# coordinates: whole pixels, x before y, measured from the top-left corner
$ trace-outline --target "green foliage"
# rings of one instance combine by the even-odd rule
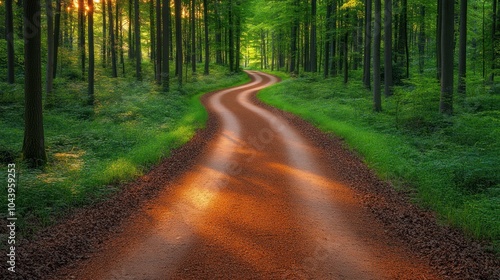
[[[23,136],[23,86],[0,84],[0,88],[7,93],[0,95],[0,169],[5,170],[8,163],[16,162],[19,174],[17,205],[21,234],[28,235],[49,224],[75,206],[83,205],[103,199],[117,190],[122,182],[129,181],[142,174],[169,155],[171,150],[187,142],[199,128],[203,127],[207,119],[207,114],[199,100],[202,93],[249,81],[245,73],[226,75],[224,68],[212,66],[210,76],[197,76],[195,82],[193,76],[181,91],[164,92],[152,81],[139,82],[129,78],[108,78],[97,73],[96,96],[94,107],[87,105],[86,83],[77,79],[73,80],[66,71],[61,77],[55,80],[55,90],[51,98],[45,97],[45,108],[44,116],[46,139],[46,145],[49,162],[42,170],[32,170],[25,167],[20,160],[20,154]],[[6,197],[5,188],[0,193],[0,197]]]
[[[439,86],[435,80],[423,77],[405,82],[405,86],[395,87],[394,97],[384,99],[385,112],[375,113],[371,110],[372,96],[358,81],[351,82],[349,86],[343,85],[341,78],[328,79],[324,80],[315,75],[302,75],[301,77],[287,80],[270,88],[264,89],[259,96],[265,102],[299,115],[328,133],[332,133],[344,139],[349,146],[362,156],[367,164],[376,170],[382,179],[391,181],[398,188],[413,188],[418,192],[414,199],[424,206],[431,208],[440,214],[441,219],[462,228],[468,233],[476,237],[491,240],[500,251],[500,173],[498,168],[500,164],[500,103],[493,89],[474,86],[475,80],[469,81],[467,97],[462,102],[463,106],[456,106],[456,116],[445,117],[437,112],[439,101]]]

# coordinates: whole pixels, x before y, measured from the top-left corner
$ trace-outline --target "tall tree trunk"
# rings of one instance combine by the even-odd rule
[[[329,76],[330,53],[331,37],[330,32],[332,32],[331,26],[332,24],[332,7],[331,0],[327,2],[326,12],[325,27],[326,32],[324,42],[324,62],[323,77],[326,78]]]
[[[25,96],[25,107],[24,116],[25,124],[23,146],[23,160],[26,160],[31,167],[36,167],[44,165],[47,160],[45,149],[44,136],[42,103],[41,60],[41,32],[36,28],[40,26],[38,20],[41,12],[40,1],[23,1],[24,23],[23,25],[25,37],[24,52],[25,74],[24,90]]]
[[[418,42],[419,62],[419,73],[423,75],[425,64],[425,56],[424,58],[425,52],[425,43],[426,39],[425,28],[425,5],[421,4],[420,7],[420,24],[419,29],[420,27],[418,38]]]
[[[350,14],[346,13],[345,24],[344,29],[345,27],[343,42],[343,62],[344,80],[344,84],[347,84],[348,80],[348,76],[349,70],[348,64],[349,56],[348,49],[349,39],[348,41],[349,35],[348,37],[349,31],[348,32],[349,22],[349,15]]]
[[[156,4],[155,8],[156,14],[156,65],[155,73],[156,71],[156,77],[155,77],[157,84],[161,84],[162,82],[162,62],[163,64],[162,55],[162,27],[163,19],[161,14],[162,12],[161,0],[156,0]]]
[[[46,79],[46,94],[50,94],[53,89],[53,80],[54,58],[54,38],[53,15],[53,9],[52,0],[46,0],[47,25],[47,56]]]
[[[119,31],[120,57],[120,62],[122,66],[122,73],[124,77],[125,75],[125,71],[124,52],[124,39],[123,32],[123,16],[120,9],[117,9],[117,15],[119,15]]]
[[[490,77],[490,81],[493,83],[495,74],[494,71],[496,67],[496,61],[495,63],[496,58],[496,54],[497,36],[496,26],[497,24],[497,1],[499,0],[493,0],[492,25],[492,38],[491,36],[492,44],[492,62],[491,67],[492,71]]]
[[[191,69],[194,74],[196,71],[196,26],[195,22],[196,8],[196,0],[191,0],[190,22],[191,36]]]
[[[385,96],[391,96],[392,94],[393,79],[392,58],[392,0],[385,0],[384,27],[384,90]]]
[[[238,8],[235,14],[236,15],[235,28],[235,40],[236,38],[235,47],[235,67],[234,65],[235,72],[240,72],[240,60],[241,54],[240,56],[241,39],[240,41],[241,35],[241,7],[240,9],[241,3],[238,3],[238,0],[237,1],[237,6]]]
[[[381,94],[380,71],[380,56],[381,34],[381,0],[375,0],[375,10],[374,33],[373,58],[373,88],[374,110],[379,113],[382,109]]]
[[[13,16],[13,5],[12,0],[7,0],[5,4],[6,6],[6,16],[5,20],[7,47],[7,79],[8,83],[13,84],[15,81],[15,67],[14,69],[15,63],[14,39],[15,35],[14,33]]]
[[[101,6],[102,12],[102,23],[103,21],[102,31],[103,39],[101,53],[101,60],[103,68],[106,68],[107,64],[107,53],[108,49],[107,42],[108,39],[107,26],[108,23],[106,19],[107,16],[106,9],[107,11],[106,0],[101,0],[102,8]],[[107,0],[110,1],[112,0]]]
[[[107,5],[108,5],[108,9],[109,29],[110,44],[111,52],[112,72],[112,77],[117,77],[117,69],[116,48],[116,43],[115,38],[113,21],[114,21],[112,9],[112,5],[111,0],[108,0]]]
[[[210,53],[209,46],[209,37],[208,18],[208,9],[207,0],[203,0],[203,4],[204,22],[204,31],[205,51],[205,57],[204,74],[207,75],[209,74]]]
[[[229,0],[228,3],[229,7],[228,8],[228,25],[229,53],[229,70],[230,72],[234,72],[234,43],[234,25],[233,20],[234,14],[232,0]]]
[[[436,33],[436,60],[437,74],[437,78],[440,82],[441,78],[442,64],[441,55],[442,43],[441,39],[442,29],[442,11],[443,1],[446,1],[444,0],[438,0],[437,11],[437,21],[436,26],[437,24]]]
[[[372,36],[371,32],[372,26],[372,9],[371,11],[372,4],[372,0],[365,0],[365,38],[364,49],[363,82],[364,86],[369,89],[371,88],[371,76],[370,72],[371,66],[371,44]]]
[[[135,46],[133,38],[133,24],[134,19],[132,14],[133,10],[134,0],[129,0],[128,5],[129,3],[128,18],[128,40],[129,50],[128,55],[129,59],[133,59],[135,56]],[[110,0],[109,0],[107,1],[112,1]]]
[[[149,0],[149,11],[150,31],[150,59],[153,63],[153,69],[156,75],[156,59],[155,61],[156,53],[156,38],[155,34],[156,34],[155,28],[156,30],[155,23],[155,7],[154,0]]]
[[[53,78],[56,78],[57,73],[58,61],[58,53],[60,41],[61,27],[60,29],[61,17],[61,0],[56,0],[56,10],[55,17],[54,38],[54,48],[53,71]]]
[[[316,15],[317,5],[316,0],[312,0],[311,3],[311,19],[310,50],[310,67],[309,67],[311,72],[317,72],[317,44],[316,23]]]
[[[134,21],[135,45],[135,49],[136,53],[135,55],[136,63],[136,76],[137,80],[142,80],[142,65],[141,67],[142,61],[141,39],[140,28],[140,19],[139,15],[140,13],[139,4],[139,0],[135,0],[134,3],[134,14],[135,12]]]
[[[85,44],[85,5],[84,0],[78,0],[78,35],[79,33],[78,49],[80,56],[80,60],[82,75],[82,79],[84,79],[85,73],[85,63],[86,59]]]
[[[89,57],[88,80],[88,93],[89,97],[88,104],[93,106],[94,102],[94,76],[95,65],[94,42],[94,20],[93,16],[94,12],[93,3],[94,5],[94,0],[88,0],[88,35]]]
[[[453,65],[454,58],[453,54],[454,36],[454,0],[442,0],[442,22],[441,45],[442,71],[441,82],[440,113],[450,115],[453,113],[453,70],[454,72]]]
[[[290,72],[296,74],[298,74],[296,63],[297,61],[297,44],[298,38],[299,22],[299,18],[300,0],[295,0],[294,5],[294,17],[292,25],[291,44],[291,49],[290,68]]]
[[[182,12],[181,5],[181,0],[174,0],[175,10],[175,16],[176,44],[176,71],[178,78],[179,87],[182,86],[182,69],[183,65],[182,42],[182,26],[181,28],[182,20],[181,14]]]
[[[162,39],[163,46],[162,50],[163,52],[161,56],[162,58],[161,76],[163,88],[164,92],[168,92],[170,87],[170,43],[171,23],[170,12],[171,14],[170,5],[170,0],[163,0],[162,13],[163,14],[162,19],[162,31],[163,41]]]
[[[466,84],[465,80],[466,76],[466,58],[467,36],[467,0],[460,0],[460,26],[459,37],[460,35],[459,42],[459,61],[458,70],[459,74],[458,81],[458,93],[465,96],[466,88]]]

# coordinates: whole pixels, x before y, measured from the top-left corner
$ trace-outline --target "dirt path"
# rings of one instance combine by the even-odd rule
[[[167,187],[122,225],[118,234],[90,258],[63,274],[67,279],[439,279],[431,269],[412,255],[402,243],[390,239],[381,223],[363,206],[359,195],[342,182],[342,167],[336,166],[328,152],[305,136],[284,118],[255,103],[253,95],[258,90],[278,81],[274,76],[249,71],[253,82],[242,86],[217,92],[206,97],[204,103],[218,123],[216,132],[189,169],[173,181],[166,183]]]

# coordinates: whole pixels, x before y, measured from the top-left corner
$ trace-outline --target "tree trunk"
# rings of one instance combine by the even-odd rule
[[[103,21],[102,31],[103,39],[101,53],[101,60],[103,68],[106,68],[107,64],[107,54],[108,48],[107,43],[108,38],[107,29],[107,23],[108,25],[106,18],[107,16],[106,9],[107,11],[106,0],[101,0],[102,8],[101,6],[102,12],[102,23]],[[112,0],[107,0],[110,1]]]
[[[142,80],[142,65],[141,67],[142,61],[141,39],[140,30],[140,20],[139,16],[140,12],[139,5],[139,0],[135,0],[134,3],[134,10],[135,14],[134,19],[134,23],[135,43],[135,47],[136,55],[135,53],[136,65],[136,76],[137,80]]]
[[[61,0],[56,0],[56,9],[55,18],[54,39],[54,48],[53,71],[53,78],[56,78],[57,73],[58,57],[58,51],[59,47],[61,30],[60,26],[61,20]]]
[[[157,84],[161,84],[162,82],[162,65],[163,61],[162,58],[162,27],[162,18],[161,12],[162,14],[161,0],[156,0],[155,13],[156,11],[156,67],[156,77],[155,77]]]
[[[86,59],[85,44],[85,7],[84,0],[78,0],[78,33],[79,34],[78,49],[80,56],[80,60],[82,75],[82,79],[84,79],[85,73],[85,63]]]
[[[372,26],[371,27],[372,19],[372,9],[371,11],[372,4],[372,0],[365,0],[365,37],[364,50],[363,81],[365,87],[369,89],[371,88],[371,77],[370,73],[371,63],[371,44],[372,36],[371,32]]]
[[[379,113],[382,109],[381,98],[380,68],[380,56],[381,34],[381,0],[375,0],[375,10],[374,33],[373,58],[373,88],[374,110]]]
[[[54,52],[54,38],[53,15],[53,9],[52,0],[46,0],[47,27],[47,56],[46,79],[46,94],[52,93],[53,88],[53,84]]]
[[[25,42],[24,47],[25,77],[24,89],[25,95],[25,109],[24,116],[25,124],[23,146],[23,160],[27,161],[29,166],[36,167],[44,165],[47,160],[45,149],[44,136],[42,103],[41,60],[41,32],[35,27],[39,26],[38,18],[41,12],[40,1],[23,1],[24,21],[24,38]]]
[[[453,64],[454,58],[453,54],[454,36],[454,0],[442,0],[442,22],[441,45],[442,71],[441,84],[440,113],[450,115],[453,113]]]
[[[6,21],[5,25],[6,29],[7,51],[7,79],[8,83],[13,84],[15,81],[15,60],[14,41],[15,33],[14,35],[13,14],[13,5],[12,0],[7,0],[5,4],[6,6]]]
[[[436,58],[437,78],[440,82],[441,78],[441,70],[442,66],[441,53],[442,46],[441,42],[442,24],[442,11],[443,1],[445,0],[438,0],[437,21],[436,26],[437,24],[436,33]]]
[[[128,42],[129,48],[128,55],[129,59],[133,59],[135,56],[135,46],[133,38],[133,24],[134,19],[132,16],[134,1],[135,0],[129,0],[128,21]],[[107,0],[110,1],[112,0]]]
[[[384,90],[385,96],[391,96],[392,94],[393,79],[392,58],[392,0],[385,0],[385,7],[384,20],[385,18],[384,27]]]
[[[300,0],[295,0],[294,5],[294,17],[292,25],[291,44],[291,49],[290,68],[290,72],[294,74],[298,74],[296,63],[297,59],[297,46],[298,36],[299,22],[299,18]]]
[[[161,58],[162,56],[162,65],[161,69],[162,71],[161,76],[163,88],[164,92],[168,92],[170,87],[170,56],[169,58],[170,50],[170,37],[171,29],[170,12],[171,14],[170,7],[170,0],[163,0],[162,13],[162,28],[163,28],[162,32],[163,38],[162,42],[163,44],[162,53]]]
[[[182,42],[182,30],[181,23],[182,25],[181,8],[181,0],[174,0],[175,10],[175,21],[176,23],[175,27],[176,31],[176,71],[178,78],[179,87],[182,86],[182,69],[183,65]]]
[[[88,0],[88,34],[89,56],[88,81],[88,93],[89,97],[88,104],[93,106],[94,102],[94,75],[95,65],[94,42],[94,24],[93,13],[94,15],[93,2],[95,0]]]
[[[324,62],[323,77],[326,78],[329,76],[330,53],[331,36],[330,32],[334,31],[331,29],[332,21],[332,6],[331,1],[327,3],[326,12],[325,28],[326,32],[325,31],[324,50]]]
[[[496,67],[496,62],[495,64],[496,56],[496,51],[497,37],[496,33],[497,33],[496,29],[497,15],[497,0],[493,0],[492,24],[492,36],[491,41],[492,39],[492,62],[491,67],[492,71],[490,77],[490,81],[493,82],[495,74],[494,71]]]
[[[422,74],[424,73],[425,61],[425,56],[424,58],[425,52],[425,43],[426,39],[425,28],[425,5],[420,5],[420,28],[418,37],[418,41],[419,61],[419,73]]]
[[[348,41],[349,35],[348,37],[349,32],[348,29],[349,15],[350,14],[346,13],[345,24],[344,28],[345,28],[344,34],[343,45],[343,54],[344,52],[343,61],[344,81],[344,84],[347,84],[348,80],[349,67],[348,66],[349,55],[348,50]]]
[[[233,18],[234,14],[232,0],[229,0],[228,3],[229,7],[228,8],[228,26],[229,54],[229,69],[230,73],[235,71],[234,66],[234,29]]]
[[[195,0],[191,0],[190,22],[191,28],[191,64],[192,72],[196,74],[196,31],[195,18],[196,12],[195,14],[196,8],[196,4]]]
[[[316,13],[317,7],[316,0],[312,0],[311,3],[311,19],[310,50],[310,67],[309,67],[311,72],[317,72],[317,46],[316,17]]]
[[[458,83],[458,93],[465,96],[466,88],[466,84],[465,80],[466,76],[466,58],[467,36],[467,0],[460,0],[460,26],[459,37],[460,35],[459,42],[459,61],[458,70],[459,74]]]
[[[203,0],[204,18],[204,31],[205,51],[205,58],[204,73],[205,75],[209,75],[210,52],[209,47],[209,38],[208,19],[208,9],[207,0]]]
[[[112,5],[111,0],[108,0],[107,4],[108,6],[109,29],[110,44],[111,52],[112,72],[112,77],[117,77],[117,68],[116,49],[116,44],[114,32],[114,27],[113,22],[114,20],[112,10]]]

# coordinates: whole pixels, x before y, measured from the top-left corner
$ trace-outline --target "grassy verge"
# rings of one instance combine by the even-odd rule
[[[212,66],[210,76],[198,75],[189,77],[189,82],[181,89],[165,93],[152,81],[136,82],[133,77],[112,79],[102,74],[97,77],[95,106],[87,106],[86,83],[71,79],[71,75],[55,80],[55,91],[49,103],[44,96],[45,107],[44,116],[46,143],[49,162],[42,170],[32,170],[25,168],[20,160],[23,136],[23,90],[21,85],[12,86],[0,83],[0,113],[2,117],[0,121],[0,170],[5,183],[8,163],[16,162],[18,176],[16,201],[19,234],[26,236],[52,223],[72,208],[92,203],[104,199],[117,190],[122,182],[129,181],[144,173],[163,158],[168,156],[171,150],[183,145],[195,134],[196,130],[204,126],[208,116],[199,100],[200,94],[244,83],[249,80],[246,74],[227,75],[224,68]],[[0,195],[2,201],[7,201],[5,188],[1,188]]]
[[[408,82],[405,86],[396,87],[394,97],[384,99],[384,110],[381,114],[372,112],[371,94],[361,84],[353,80],[346,86],[337,78],[325,80],[317,76],[308,75],[288,80],[260,92],[259,98],[269,104],[298,115],[317,126],[323,131],[334,134],[344,139],[349,146],[363,157],[366,163],[375,170],[382,179],[389,180],[398,188],[413,187],[416,191],[415,200],[425,207],[429,207],[438,213],[442,221],[461,228],[468,234],[474,237],[491,241],[495,250],[500,253],[500,140],[500,95],[493,89],[488,89],[473,81],[469,81],[467,98],[458,98],[457,113],[451,117],[444,117],[437,113],[439,98],[439,85],[432,79],[421,78],[417,81]],[[361,81],[360,76],[354,79]]]

